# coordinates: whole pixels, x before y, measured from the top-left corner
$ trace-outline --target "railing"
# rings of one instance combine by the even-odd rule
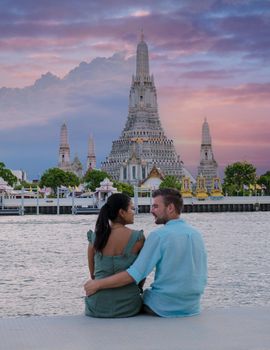
[[[49,207],[49,213],[60,214],[60,208],[66,208],[64,212],[73,214],[92,213],[97,213],[102,203],[97,203],[97,199],[94,196],[85,198],[75,197],[73,190],[71,197],[63,198],[61,196],[61,189],[57,189],[57,198],[39,198],[38,193],[35,198],[25,198],[23,189],[21,198],[9,198],[1,197],[1,203],[0,207],[1,211],[1,215],[24,215],[26,209],[32,206],[31,213],[40,214],[40,208],[43,207],[43,212],[47,213],[44,208]],[[256,210],[260,210],[260,205],[266,205],[269,211],[270,200],[270,196],[254,196],[232,197],[226,196],[218,199],[214,199],[210,197],[203,200],[200,200],[195,197],[189,198],[184,198],[184,203],[187,207],[194,206],[202,206],[206,207],[210,205],[212,207],[217,205],[219,206],[226,205],[224,206],[233,205],[252,205]],[[149,189],[145,189],[134,187],[134,197],[133,199],[136,213],[139,213],[139,207],[146,207],[148,212],[152,205],[152,191]]]

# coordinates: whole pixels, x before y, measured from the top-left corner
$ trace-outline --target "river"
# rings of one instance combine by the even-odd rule
[[[90,228],[94,228],[96,215],[83,216],[61,215],[0,217],[0,317],[27,315],[71,315],[84,313],[84,297],[83,284],[88,278],[87,258],[86,254],[87,246],[86,232]],[[241,305],[255,305],[259,306],[270,305],[270,212],[227,213],[201,213],[183,214],[183,218],[196,227],[202,232],[208,252],[208,267],[209,271],[208,284],[202,300],[202,309]],[[151,214],[138,214],[135,219],[135,224],[130,227],[144,229],[146,236],[155,226]],[[153,274],[147,279],[147,286],[151,283]]]

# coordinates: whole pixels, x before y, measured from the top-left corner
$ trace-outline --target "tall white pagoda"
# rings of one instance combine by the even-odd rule
[[[94,140],[92,136],[90,136],[88,142],[88,151],[87,160],[86,171],[88,171],[90,169],[95,169],[96,167],[96,158],[95,151]]]
[[[64,123],[61,128],[60,135],[59,157],[58,162],[58,167],[63,170],[65,171],[69,171],[71,166],[70,159],[70,149],[68,141],[68,133],[66,124]]]
[[[158,112],[157,94],[153,75],[150,75],[149,66],[148,48],[142,32],[141,40],[137,46],[136,63],[136,76],[132,75],[132,80],[129,97],[129,104],[128,117],[124,128],[118,140],[113,141],[111,151],[109,155],[101,165],[102,169],[111,175],[113,179],[135,185],[138,185],[146,179],[151,170],[154,166],[159,169],[165,175],[174,175],[180,178],[185,175],[192,177],[184,168],[180,156],[176,153],[173,140],[167,138],[161,125]]]
[[[218,175],[218,165],[215,159],[214,160],[214,156],[212,148],[212,142],[211,138],[209,125],[206,119],[206,117],[202,126],[202,138],[200,154],[200,164],[198,168],[198,176],[203,176],[205,179],[205,184],[208,192],[210,192],[212,187],[213,179],[217,177]]]
[[[60,136],[59,156],[58,161],[58,168],[59,168],[65,171],[69,171],[72,172],[80,178],[83,176],[83,168],[81,163],[78,157],[78,155],[75,155],[74,159],[71,163],[70,156],[70,147],[68,141],[68,132],[67,127],[65,122],[61,127]]]

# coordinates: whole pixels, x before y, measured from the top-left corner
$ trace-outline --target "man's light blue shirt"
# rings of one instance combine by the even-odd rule
[[[137,259],[130,267],[127,271],[132,278],[138,283],[148,275],[156,267],[154,280],[149,289],[145,290],[143,295],[144,303],[152,309],[157,314],[164,317],[178,317],[195,315],[200,312],[200,299],[205,287],[207,280],[207,258],[204,243],[201,235],[198,231],[181,219],[177,219],[168,221],[164,226],[153,231],[148,237]]]

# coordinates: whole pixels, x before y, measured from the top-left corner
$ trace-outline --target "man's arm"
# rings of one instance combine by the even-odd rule
[[[102,279],[96,280],[89,280],[85,283],[84,288],[86,293],[86,297],[96,293],[98,291],[102,289],[115,288],[130,284],[134,282],[134,279],[125,271],[113,275]]]
[[[128,270],[116,274],[103,279],[96,280],[89,280],[85,283],[84,288],[87,296],[94,294],[101,289],[114,288],[120,287],[134,282],[138,283],[148,275],[153,269],[161,257],[161,254],[159,246],[159,236],[153,232],[149,236],[146,241],[140,253],[134,263],[130,266]]]

